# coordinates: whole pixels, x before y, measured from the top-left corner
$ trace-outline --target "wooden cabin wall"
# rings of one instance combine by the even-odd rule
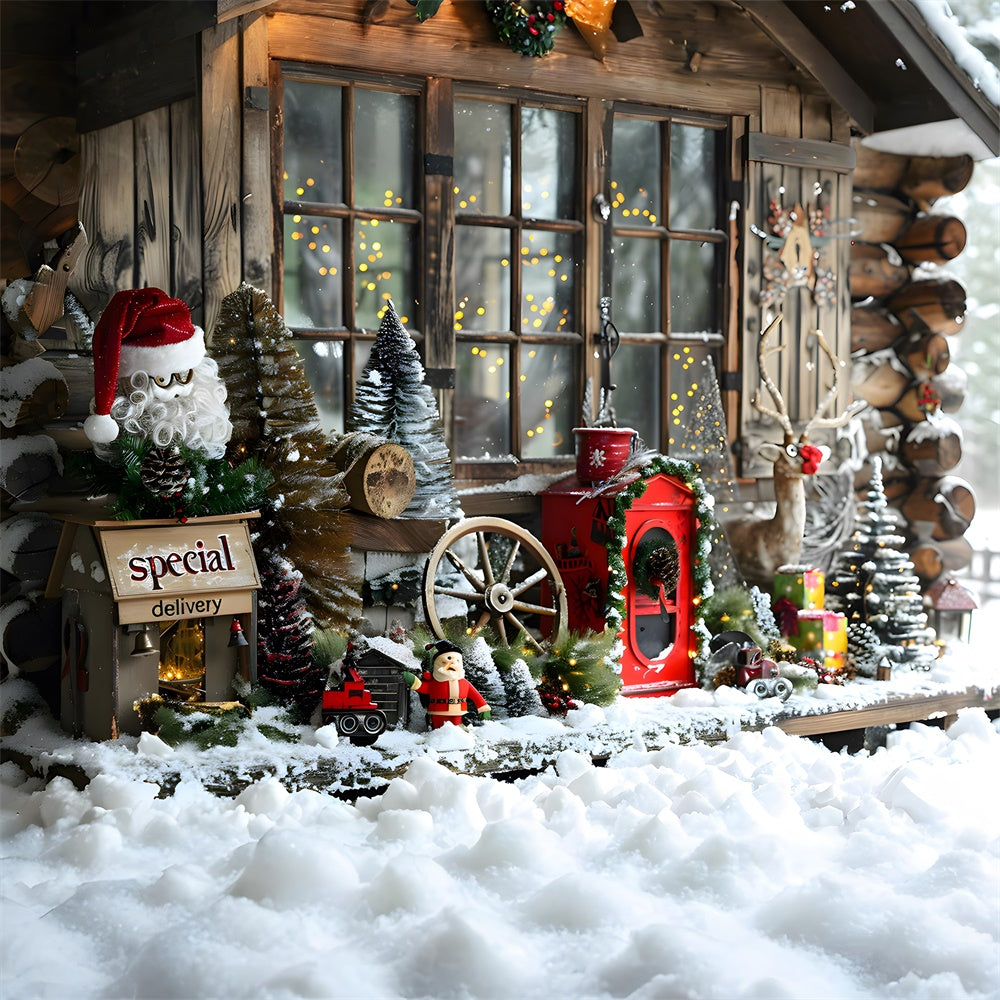
[[[226,21],[200,34],[201,86],[197,95],[81,136],[83,167],[79,215],[91,239],[85,259],[74,273],[71,288],[93,317],[98,315],[116,290],[155,285],[188,303],[194,320],[210,335],[223,297],[245,280],[270,292],[272,255],[270,177],[266,95],[267,75],[266,19],[257,13]]]
[[[394,0],[373,19],[364,0],[280,0],[263,10],[225,20],[200,34],[201,81],[198,95],[83,135],[80,216],[91,239],[85,260],[75,271],[70,287],[94,317],[117,289],[156,284],[185,301],[210,337],[221,299],[245,280],[277,297],[269,128],[268,61],[279,59],[347,66],[372,72],[446,76],[497,86],[634,101],[729,116],[733,127],[733,176],[742,179],[744,130],[791,138],[846,142],[848,121],[813,80],[798,72],[738,5],[730,2],[634,3],[644,34],[621,44],[611,39],[605,61],[599,61],[569,22],[559,33],[554,50],[543,58],[523,57],[500,42],[480,3],[443,3],[436,16],[421,24],[406,0]],[[740,347],[742,314],[755,307],[747,300],[731,308],[724,369],[736,373],[748,371]],[[758,249],[748,226],[762,222],[744,210],[734,242],[733,275],[745,272],[747,251]],[[738,391],[728,389],[731,404]]]

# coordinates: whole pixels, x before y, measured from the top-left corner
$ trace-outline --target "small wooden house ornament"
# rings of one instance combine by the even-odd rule
[[[251,681],[255,672],[256,624],[255,592],[261,586],[246,522],[259,515],[252,513],[193,518],[182,524],[167,520],[115,521],[66,516],[45,595],[62,599],[62,672],[60,682],[60,719],[65,730],[97,741],[140,732],[141,722],[135,703],[158,692],[177,701],[230,701],[236,673]],[[249,639],[247,646],[231,646],[232,622],[237,616]]]
[[[942,578],[927,588],[924,594],[924,602],[931,611],[931,623],[940,639],[955,638],[967,643],[971,636],[972,613],[978,606],[973,594],[954,577],[949,575]]]

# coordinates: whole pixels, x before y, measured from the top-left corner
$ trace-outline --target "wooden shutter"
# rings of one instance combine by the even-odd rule
[[[830,365],[809,331],[819,328],[839,358],[848,360],[850,343],[849,242],[854,152],[849,146],[824,141],[775,137],[756,132],[747,135],[747,186],[743,224],[744,257],[742,327],[741,476],[760,478],[771,477],[771,465],[758,457],[757,448],[763,440],[781,440],[781,429],[751,407],[750,399],[759,379],[757,353],[760,331],[780,312],[784,317],[777,342],[785,346],[771,357],[769,371],[784,398],[794,425],[798,429],[812,417],[830,382]],[[820,254],[816,267],[834,284],[830,301],[806,285],[787,284],[780,278],[767,281],[780,251],[769,221],[773,203],[790,213],[799,204],[806,214],[820,206],[828,211],[824,236],[810,235],[811,244]],[[843,368],[838,399],[827,408],[826,415],[838,414],[849,400],[849,369]],[[772,404],[761,386],[762,402]],[[824,444],[833,439],[816,435]]]

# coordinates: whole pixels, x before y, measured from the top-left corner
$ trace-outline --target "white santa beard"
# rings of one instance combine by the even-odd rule
[[[129,378],[131,394],[117,396],[110,411],[124,433],[149,439],[159,448],[180,444],[205,452],[209,458],[221,458],[232,433],[225,384],[218,378],[218,366],[214,359],[206,356],[194,369],[194,375],[184,395],[164,397],[147,372],[136,372]],[[95,452],[109,457],[113,447],[95,445]]]

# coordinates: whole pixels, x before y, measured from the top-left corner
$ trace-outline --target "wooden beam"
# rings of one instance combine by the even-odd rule
[[[837,59],[794,15],[785,3],[772,0],[741,0],[741,5],[754,23],[758,25],[799,69],[811,75],[824,86],[832,98],[848,112],[862,131],[868,133],[874,130],[875,104],[845,71]]]
[[[1000,709],[1000,688],[991,690],[969,687],[965,692],[925,695],[891,697],[884,703],[866,708],[795,717],[778,721],[774,725],[792,735],[815,735],[888,725],[952,717],[962,708]]]

